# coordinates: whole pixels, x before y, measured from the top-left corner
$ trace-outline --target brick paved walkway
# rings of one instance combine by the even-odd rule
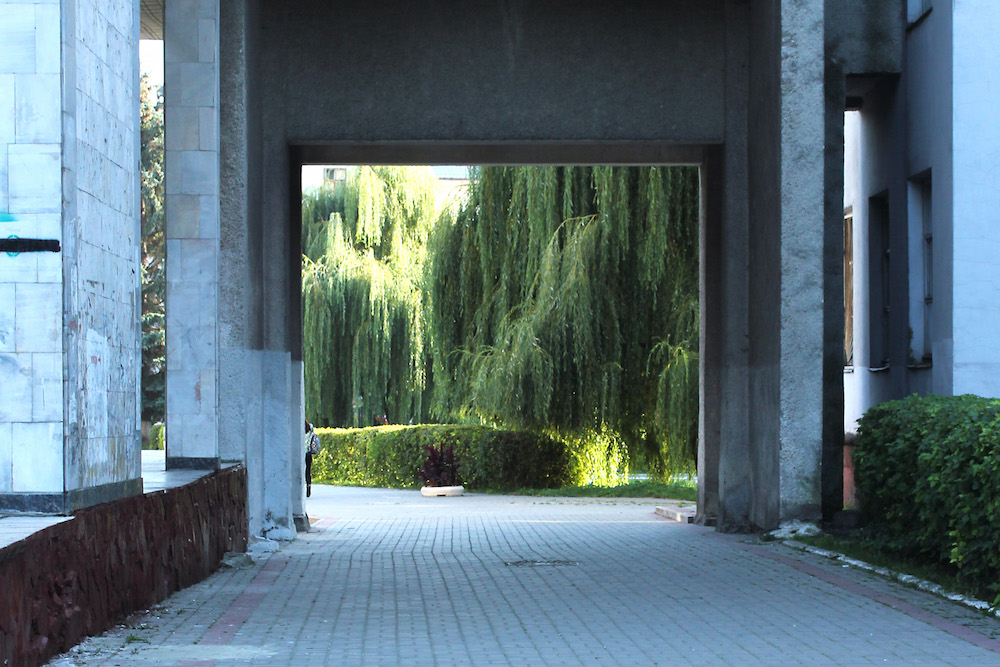
[[[908,664],[1000,664],[1000,622],[932,596],[779,544],[761,544],[748,537],[720,535],[709,529],[666,521],[654,515],[656,501],[539,499],[471,494],[460,498],[422,498],[415,492],[316,487],[308,505],[315,531],[246,567],[223,570],[202,583],[176,594],[155,609],[53,661],[56,665],[396,665],[443,665]]]

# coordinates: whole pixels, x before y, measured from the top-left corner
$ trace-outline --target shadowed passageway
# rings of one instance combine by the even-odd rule
[[[457,498],[423,498],[416,492],[315,486],[309,506],[314,530],[251,565],[222,570],[204,582],[176,594],[146,616],[100,638],[90,640],[54,664],[297,665],[423,664],[530,665],[587,664],[824,664],[907,663],[983,664],[1000,660],[1000,623],[939,599],[780,545],[663,520],[652,513],[657,500],[546,499],[472,494]]]

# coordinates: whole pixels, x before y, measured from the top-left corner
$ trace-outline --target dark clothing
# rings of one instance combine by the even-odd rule
[[[307,489],[307,497],[311,496],[311,486],[312,474],[311,470],[313,458],[313,455],[307,451],[305,455],[305,474]]]

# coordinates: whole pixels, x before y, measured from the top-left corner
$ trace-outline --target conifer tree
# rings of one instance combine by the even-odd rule
[[[165,295],[164,232],[164,129],[162,88],[153,86],[144,72],[140,82],[141,180],[141,284],[142,306],[141,333],[141,382],[142,400],[141,413],[144,421],[158,421],[164,419],[165,401],[165,378],[164,301]]]

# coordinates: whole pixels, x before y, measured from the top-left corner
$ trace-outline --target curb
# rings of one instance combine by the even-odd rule
[[[683,523],[693,523],[695,519],[695,512],[676,506],[656,506],[654,510],[656,514],[672,521]]]
[[[951,591],[939,585],[914,576],[897,572],[888,568],[875,566],[866,562],[852,558],[840,553],[816,547],[791,539],[781,541],[785,546],[800,551],[806,552],[841,562],[848,566],[874,573],[884,578],[917,588],[948,600],[985,613],[1000,618],[1000,607],[994,608],[987,602]]]

